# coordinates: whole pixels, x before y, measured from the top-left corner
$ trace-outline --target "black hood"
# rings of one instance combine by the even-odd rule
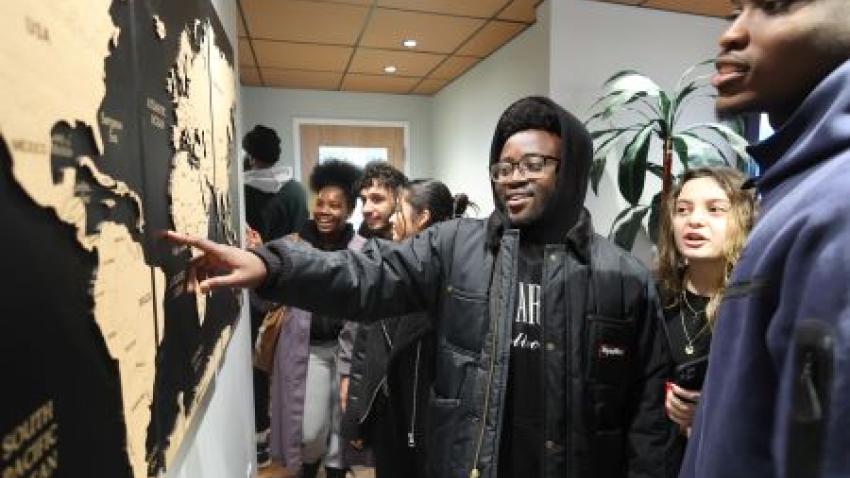
[[[535,223],[521,227],[522,231],[538,237],[547,243],[555,243],[564,242],[568,233],[578,222],[583,210],[592,162],[592,141],[588,132],[582,123],[570,113],[548,98],[540,96],[533,96],[519,100],[506,109],[498,123],[492,140],[489,165],[497,162],[503,147],[509,137],[518,132],[533,129],[545,130],[558,135],[561,139],[561,151],[556,190],[545,206],[543,214]],[[511,227],[504,205],[496,195],[495,185],[491,184],[495,206],[495,210],[488,220],[488,245],[496,248],[504,230]],[[557,118],[556,122],[548,121],[543,113],[515,114],[519,110],[536,110],[554,112]]]

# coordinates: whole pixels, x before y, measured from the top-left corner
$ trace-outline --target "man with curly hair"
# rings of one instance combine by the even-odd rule
[[[362,175],[356,186],[362,205],[363,221],[358,230],[358,234],[365,238],[392,239],[392,226],[390,222],[390,218],[396,210],[398,189],[408,183],[408,178],[400,171],[385,161],[372,161],[366,165]],[[350,373],[353,355],[365,344],[358,344],[355,339],[359,325],[353,322],[347,322],[340,336],[339,370],[340,376],[340,401],[344,408],[347,402],[350,381]],[[370,324],[366,327],[376,327],[380,324]],[[360,455],[352,451],[351,456]],[[356,444],[358,437],[348,437],[353,438]]]
[[[357,233],[366,238],[377,237],[391,240],[391,227],[389,219],[395,210],[397,190],[407,182],[407,178],[403,173],[385,161],[373,161],[366,165],[363,175],[357,186],[362,204],[362,211],[364,220]]]

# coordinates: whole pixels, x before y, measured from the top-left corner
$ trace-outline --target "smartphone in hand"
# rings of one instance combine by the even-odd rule
[[[676,366],[674,377],[674,383],[680,387],[690,390],[701,390],[706,375],[708,363],[708,355],[686,362]]]

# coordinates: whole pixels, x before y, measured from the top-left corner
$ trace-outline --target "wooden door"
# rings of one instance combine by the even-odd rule
[[[302,123],[299,127],[300,147],[300,162],[301,180],[307,187],[311,171],[324,155],[324,159],[331,157],[351,162],[362,168],[369,159],[385,159],[393,166],[401,171],[405,171],[405,129],[400,126],[364,126]],[[351,221],[357,228],[362,220],[359,200]],[[308,190],[308,204],[311,214],[315,198],[312,192]]]
[[[307,181],[310,173],[319,160],[320,147],[375,148],[386,148],[386,154],[388,162],[401,171],[405,170],[404,127],[364,126],[332,125],[328,124],[301,124],[299,130],[301,150],[300,164],[302,180]],[[345,160],[350,158],[337,158]]]

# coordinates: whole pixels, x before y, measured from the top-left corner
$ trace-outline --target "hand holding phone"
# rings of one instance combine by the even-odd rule
[[[665,408],[670,419],[679,425],[682,430],[686,430],[691,426],[696,408],[700,395],[700,391],[684,389],[673,383],[670,383],[666,393]]]

